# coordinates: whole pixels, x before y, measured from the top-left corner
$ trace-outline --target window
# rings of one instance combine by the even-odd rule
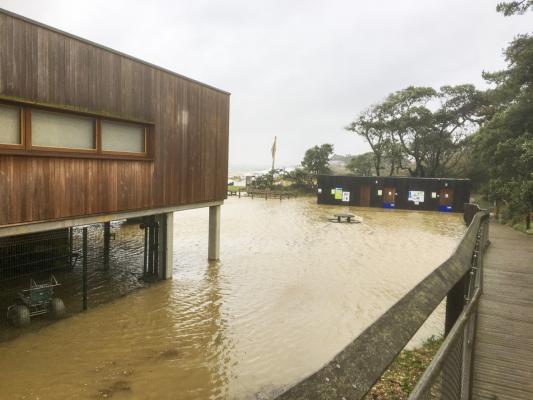
[[[145,127],[141,125],[103,120],[101,120],[102,151],[107,152],[130,153],[145,153],[146,149],[146,131]]]
[[[152,124],[146,123],[111,119],[81,111],[65,110],[39,105],[24,103],[19,104],[11,101],[1,101],[0,106],[0,153],[4,154],[33,155],[63,157],[91,158],[108,159],[141,159],[150,160],[153,152],[154,128]]]
[[[72,149],[91,150],[96,150],[95,129],[95,123],[94,119],[76,115],[64,114],[38,110],[32,110],[31,115],[31,134],[32,146],[37,147],[46,147]]]
[[[0,145],[21,145],[21,115],[20,108],[10,106],[0,105]]]

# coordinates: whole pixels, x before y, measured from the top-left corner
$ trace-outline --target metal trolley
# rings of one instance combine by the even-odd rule
[[[48,281],[38,283],[32,277],[30,280],[30,285],[29,289],[25,289],[18,292],[18,296],[15,300],[15,304],[8,307],[7,314],[7,318],[17,327],[22,327],[27,326],[30,322],[31,317],[48,314],[51,319],[58,319],[62,317],[66,314],[66,309],[62,300],[57,297],[53,297],[54,289],[61,285],[57,280],[54,275],[51,275]]]

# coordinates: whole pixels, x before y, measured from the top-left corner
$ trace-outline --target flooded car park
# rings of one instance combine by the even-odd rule
[[[316,205],[315,199],[306,197],[288,200],[229,199],[222,208],[221,257],[220,262],[207,262],[207,211],[199,210],[176,213],[174,219],[174,280],[155,283],[109,303],[109,293],[117,290],[104,284],[92,297],[99,306],[89,311],[23,334],[17,338],[0,343],[0,397],[17,399],[126,398],[161,399],[224,399],[266,397],[318,369],[411,288],[448,257],[464,232],[461,215],[437,213]],[[418,334],[418,340],[442,332],[443,312],[439,309]],[[362,222],[358,224],[336,224],[327,220],[340,211],[356,215]],[[139,227],[125,225],[116,229],[133,230]],[[129,285],[138,286],[136,277]]]

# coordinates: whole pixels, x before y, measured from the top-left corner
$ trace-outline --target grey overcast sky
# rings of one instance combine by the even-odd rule
[[[523,16],[505,17],[495,12],[496,0],[400,0],[362,1],[205,0],[175,1],[95,0],[87,1],[65,0],[0,0],[1,7],[161,66],[231,92],[230,164],[269,165],[273,136],[278,135],[278,165],[294,165],[301,160],[306,149],[316,144],[332,142],[338,154],[357,154],[368,150],[368,146],[360,139],[344,131],[343,127],[367,106],[410,84],[438,87],[445,84],[473,83],[483,88],[482,71],[500,69],[505,66],[501,51],[516,34],[529,32],[533,26],[533,13]]]

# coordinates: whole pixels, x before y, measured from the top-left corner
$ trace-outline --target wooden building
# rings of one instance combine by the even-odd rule
[[[464,204],[469,202],[470,194],[470,179],[434,178],[388,177],[331,176],[322,174],[318,179],[317,199],[319,204],[343,205],[367,207],[393,208],[415,210],[439,211],[446,212],[463,212]]]
[[[229,93],[91,42],[0,9],[0,237],[107,221],[152,215],[162,216],[172,229],[172,212],[190,208],[211,207],[210,258],[218,258],[218,236],[220,207],[226,195],[228,155],[229,115]]]

